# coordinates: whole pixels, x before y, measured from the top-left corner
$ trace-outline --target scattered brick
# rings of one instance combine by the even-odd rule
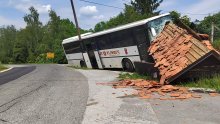
[[[152,99],[169,100],[183,100],[193,98],[200,98],[203,96],[193,93],[189,92],[187,88],[183,87],[179,87],[171,85],[162,85],[158,82],[150,80],[143,80],[137,79],[139,80],[123,80],[118,82],[113,85],[114,88],[117,88],[132,87],[136,89],[136,91],[132,93],[140,97],[138,98],[145,99]],[[210,93],[210,95],[215,96],[219,94],[214,93]],[[129,85],[132,84],[132,86]]]
[[[172,97],[179,97],[181,95],[178,93],[173,93],[169,95]]]
[[[143,99],[150,99],[151,97],[151,95],[149,94],[147,95],[145,95],[139,98]]]
[[[210,96],[214,97],[220,95],[217,93],[209,93]]]
[[[192,93],[192,97],[195,98],[201,98],[202,96],[201,95],[193,94]]]

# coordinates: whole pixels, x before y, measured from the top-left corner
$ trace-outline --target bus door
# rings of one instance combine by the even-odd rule
[[[94,46],[94,42],[91,42],[85,45],[88,55],[88,57],[89,57],[92,68],[98,68],[98,66],[96,58],[93,47]]]
[[[96,42],[92,44],[94,50],[94,54],[97,61],[98,67],[99,69],[103,69],[103,67],[102,63],[98,49]]]
[[[87,53],[83,53],[83,57],[86,64],[87,69],[88,68],[92,68],[92,67],[89,57]]]

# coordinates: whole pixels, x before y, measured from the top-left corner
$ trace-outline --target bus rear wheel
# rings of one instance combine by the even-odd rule
[[[134,67],[132,63],[129,59],[124,59],[122,63],[123,69],[124,70],[128,72],[134,72]]]

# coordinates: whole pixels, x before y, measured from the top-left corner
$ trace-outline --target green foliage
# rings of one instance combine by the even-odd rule
[[[136,12],[142,14],[142,15],[147,14],[145,15],[152,16],[157,15],[161,12],[160,11],[156,11],[157,9],[163,1],[164,0],[133,0],[135,1],[131,1],[131,4],[134,8]]]
[[[220,75],[217,75],[211,78],[202,78],[197,81],[193,82],[188,82],[179,84],[182,86],[189,87],[206,88],[209,88],[214,89],[218,91],[220,91]]]
[[[146,75],[140,75],[136,73],[120,73],[118,78],[121,79],[144,79],[149,80],[152,78],[150,76]]]
[[[96,32],[103,31],[101,30],[107,29],[106,26],[106,22],[102,21],[98,23],[97,23],[94,28],[94,31]]]
[[[122,25],[130,23],[136,21],[151,17],[159,14],[160,12],[161,11],[157,11],[157,9],[163,1],[164,0],[134,0],[136,1],[131,1],[131,5],[129,5],[125,4],[125,8],[123,12],[122,12],[116,16],[105,22],[100,22],[95,25],[94,32],[102,31],[103,30],[116,27]]]
[[[61,44],[63,39],[76,35],[77,35],[77,30],[74,24],[68,19],[62,19],[57,15],[55,11],[51,10],[49,13],[49,18],[50,16],[49,22],[45,25],[42,24],[39,19],[39,14],[35,8],[34,7],[30,7],[29,9],[30,13],[25,15],[24,17],[24,21],[25,21],[27,25],[24,29],[16,30],[14,26],[9,26],[0,28],[0,60],[4,63],[60,63],[67,63],[67,61],[63,51],[62,44]],[[55,59],[51,60],[46,59],[46,54],[47,52],[51,52],[55,53]],[[81,33],[85,33],[87,31],[81,30]]]
[[[217,48],[215,49],[220,50],[220,39],[214,40],[214,43],[213,44],[214,48]]]
[[[190,19],[187,15],[181,16],[181,14],[176,11],[172,11],[171,13],[170,11],[170,14],[174,22],[174,23],[178,23],[178,21],[181,21],[182,22],[189,27],[191,27],[192,23],[191,24]]]
[[[150,17],[149,14],[143,14],[139,13],[135,10],[133,6],[129,5],[126,5],[125,3],[125,8],[123,12],[122,12],[118,15],[117,16],[112,18],[108,21],[104,22],[103,21],[96,24],[94,30],[96,32],[111,28],[112,28],[122,25],[130,23],[136,21]]]
[[[0,71],[7,69],[7,67],[3,66],[0,62]]]
[[[199,25],[198,24],[198,29],[200,33],[203,33],[211,35],[211,23],[214,22],[214,24],[218,27],[220,27],[220,20],[219,22],[220,18],[220,12],[219,12],[215,14],[214,15],[205,17],[204,20],[203,19]],[[220,39],[220,31],[215,29],[214,38],[214,40],[216,40]]]
[[[13,59],[12,60],[13,54],[13,48],[14,44],[16,41],[17,31],[14,26],[9,26],[1,28],[0,29],[0,61],[3,63],[8,63],[12,61]]]

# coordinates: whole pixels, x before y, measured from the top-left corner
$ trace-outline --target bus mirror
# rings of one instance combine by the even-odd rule
[[[154,37],[157,35],[156,32],[157,31],[153,28],[151,28],[151,32]]]

